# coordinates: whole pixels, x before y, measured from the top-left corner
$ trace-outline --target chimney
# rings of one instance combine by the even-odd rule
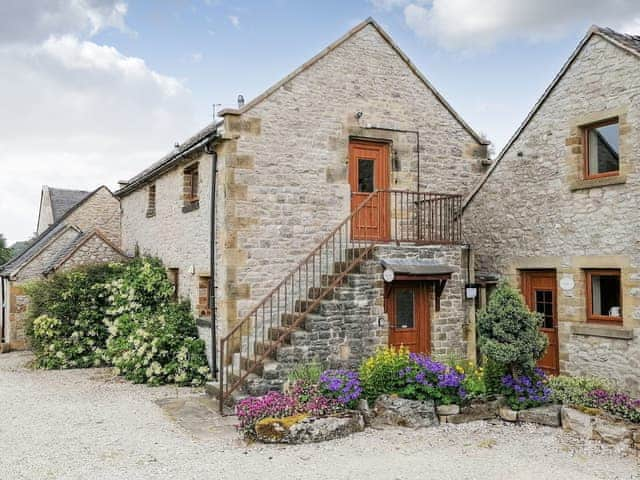
[[[243,95],[239,94],[237,98],[237,105],[239,109],[243,107],[245,103],[245,101]]]

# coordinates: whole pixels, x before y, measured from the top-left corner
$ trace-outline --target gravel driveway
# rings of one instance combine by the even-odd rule
[[[27,353],[0,354],[0,479],[216,479],[457,479],[640,479],[639,457],[626,456],[596,442],[585,442],[555,429],[540,427],[481,422],[413,431],[402,429],[371,430],[340,440],[321,444],[286,447],[281,446],[247,445],[239,439],[233,428],[233,418],[221,418],[215,413],[209,400],[199,391],[172,387],[152,388],[132,385],[112,376],[108,369],[57,371],[32,371],[24,366],[31,359]]]

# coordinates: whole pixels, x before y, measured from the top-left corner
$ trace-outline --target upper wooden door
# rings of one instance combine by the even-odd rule
[[[541,331],[549,338],[549,343],[546,351],[544,355],[538,362],[538,366],[544,370],[547,374],[557,375],[559,371],[557,304],[556,271],[551,270],[543,271],[524,271],[522,274],[522,289],[525,300],[530,310],[540,313],[544,317],[544,322]]]
[[[428,295],[429,289],[426,282],[419,282],[395,282],[388,287],[389,291],[386,297],[385,306],[389,321],[389,346],[405,346],[413,353],[430,353],[430,321]]]
[[[389,154],[388,144],[375,142],[357,141],[351,141],[349,145],[349,180],[351,188],[351,208],[352,212],[375,191],[388,190],[390,181]],[[390,233],[389,195],[381,192],[374,196],[354,217],[352,221],[352,238],[360,240],[364,239],[385,241],[389,239]]]

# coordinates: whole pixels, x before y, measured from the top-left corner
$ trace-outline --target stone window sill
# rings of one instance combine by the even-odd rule
[[[581,179],[573,181],[570,186],[571,191],[575,191],[594,188],[598,188],[613,185],[624,184],[627,180],[626,175],[616,175],[618,176],[605,177],[589,179]]]
[[[585,324],[581,325],[573,325],[571,328],[571,333],[575,335],[591,336],[627,340],[632,340],[634,336],[633,330],[621,327],[605,325]]]
[[[211,322],[210,318],[197,317],[196,322],[196,326],[203,328],[211,328]]]
[[[182,211],[184,213],[186,213],[199,209],[199,201],[195,201],[187,203],[183,206]]]

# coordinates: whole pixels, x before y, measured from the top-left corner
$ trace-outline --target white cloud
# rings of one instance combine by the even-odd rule
[[[81,22],[75,26],[77,33],[52,34],[41,40],[40,36],[1,39],[0,44],[0,133],[0,232],[5,234],[11,242],[27,238],[35,229],[40,188],[44,184],[65,188],[93,189],[102,183],[114,188],[117,180],[130,177],[171,149],[175,141],[181,141],[200,127],[194,120],[192,95],[181,80],[158,72],[149,67],[143,59],[126,55],[112,46],[99,44],[81,37],[91,35],[94,25],[106,25],[95,19],[87,24]]]
[[[636,0],[616,0],[605,2],[598,0],[539,0],[535,1],[487,0],[480,2],[476,0],[416,0],[404,2],[400,0],[370,0],[374,6],[391,9],[403,8],[405,22],[418,36],[435,41],[442,46],[451,49],[481,49],[490,48],[502,41],[517,38],[533,41],[541,41],[560,37],[594,23],[632,33],[640,32],[640,3]]]
[[[189,55],[189,60],[193,63],[199,63],[201,62],[203,58],[203,54],[200,52],[194,52]]]
[[[120,0],[49,0],[45,3],[40,0],[3,0],[0,4],[0,43],[15,43],[41,41],[52,35],[77,34],[94,35],[100,31],[109,28],[115,28],[122,31],[128,31],[125,21],[128,6]]]
[[[410,0],[370,0],[372,4],[376,9],[388,11],[393,9],[399,7],[405,6]]]
[[[238,16],[234,15],[229,15],[228,18],[230,22],[235,28],[239,28],[240,26],[240,20]]]

